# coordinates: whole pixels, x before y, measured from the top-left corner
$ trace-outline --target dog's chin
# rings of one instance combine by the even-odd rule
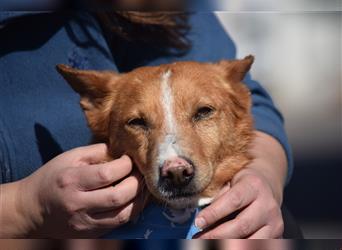
[[[197,206],[199,198],[200,190],[198,190],[194,187],[181,189],[176,189],[166,190],[163,188],[159,187],[157,192],[158,192],[157,198],[158,197],[160,201],[170,207],[177,209],[189,208],[193,208]]]
[[[194,208],[197,206],[199,198],[200,198],[198,193],[176,194],[168,192],[165,192],[158,189],[150,189],[152,196],[154,196],[155,200],[161,204],[175,209]]]
[[[199,196],[198,195],[194,195],[194,196],[181,197],[165,198],[164,197],[163,202],[167,204],[170,207],[176,209],[194,208],[197,207]]]

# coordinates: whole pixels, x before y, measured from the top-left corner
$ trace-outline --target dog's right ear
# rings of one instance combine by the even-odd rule
[[[244,59],[238,60],[223,60],[218,63],[218,67],[219,65],[223,70],[227,79],[228,80],[234,84],[235,83],[243,81],[244,78],[247,73],[250,69],[254,61],[254,56],[250,55],[248,57],[247,55]]]
[[[108,71],[83,70],[75,69],[66,65],[60,64],[56,66],[57,71],[60,73],[73,89],[83,97],[87,96],[87,97],[95,100],[101,98],[103,98],[111,92],[111,87],[113,80],[116,80],[119,76],[119,74],[114,72]]]
[[[108,71],[80,70],[61,64],[56,66],[57,71],[60,73],[73,89],[75,91],[81,96],[80,104],[86,116],[89,126],[92,130],[96,138],[101,140],[107,138],[109,121],[110,110],[112,106],[113,98],[108,98],[113,92],[113,86],[115,85],[115,81],[120,77],[120,74],[114,72]]]

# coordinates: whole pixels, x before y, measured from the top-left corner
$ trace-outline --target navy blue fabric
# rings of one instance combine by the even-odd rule
[[[0,184],[21,179],[33,172],[50,159],[64,151],[78,146],[90,144],[91,135],[78,103],[79,98],[55,70],[55,65],[61,63],[67,64],[82,69],[108,69],[120,71],[126,71],[138,66],[147,65],[155,65],[181,60],[214,61],[222,59],[235,58],[236,54],[235,46],[212,13],[196,13],[191,16],[190,21],[192,29],[188,36],[194,47],[186,54],[179,56],[168,56],[160,54],[158,49],[146,45],[127,43],[121,40],[117,47],[111,50],[108,45],[97,22],[90,14],[82,12],[43,13],[19,17],[8,22],[0,11],[0,20],[4,26],[0,30],[0,165],[1,169]],[[253,106],[253,113],[256,129],[263,131],[275,137],[283,146],[286,151],[289,162],[289,170],[288,179],[292,172],[292,162],[291,153],[283,126],[282,117],[274,106],[271,99],[262,87],[248,76],[245,82],[252,92]],[[176,238],[177,235],[172,235],[172,230],[166,230],[170,238]]]
[[[152,202],[145,207],[143,212],[133,221],[129,222],[117,229],[115,229],[103,236],[103,238],[108,239],[116,238],[117,239],[191,239],[197,233],[201,231],[194,225],[194,219],[200,208],[192,210],[186,209],[178,210],[162,207],[158,204]]]
[[[1,183],[20,179],[30,174],[50,159],[66,150],[90,143],[90,132],[86,125],[85,119],[78,103],[79,97],[65,82],[55,69],[55,65],[59,63],[69,64],[78,68],[110,69],[117,70],[100,29],[94,19],[87,15],[74,13],[61,13],[57,14],[41,14],[24,17],[17,22],[7,25],[0,30],[0,124],[1,156]]]

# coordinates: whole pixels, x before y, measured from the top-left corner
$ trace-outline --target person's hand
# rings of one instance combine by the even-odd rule
[[[196,222],[196,226],[203,228],[212,225],[236,211],[242,209],[235,219],[223,223],[209,230],[202,233],[199,238],[209,239],[240,238],[277,238],[281,236],[283,232],[283,222],[279,204],[274,196],[271,188],[266,179],[259,173],[255,170],[249,169],[244,169],[237,176],[233,178],[230,189],[221,195],[209,206],[199,213]],[[201,225],[201,217],[207,225]]]
[[[109,230],[117,227],[127,222],[143,209],[146,199],[146,193],[140,190],[143,180],[137,171],[132,171],[132,163],[129,157],[125,156],[113,161],[105,162],[107,158],[107,148],[105,144],[97,144],[89,146],[77,148],[64,153],[51,160],[33,174],[21,182],[21,198],[30,210],[29,215],[36,219],[34,219],[30,236],[41,237],[97,237]]]
[[[211,204],[199,213],[195,221],[195,225],[199,228],[204,229],[196,238],[208,239],[239,238],[278,238],[282,236],[284,225],[280,208],[282,201],[283,186],[286,173],[286,158],[279,143],[269,136],[258,132],[251,151],[255,158],[251,163],[235,175],[231,182],[231,187],[220,193]],[[238,212],[238,214],[234,219],[227,221],[223,219],[234,212]]]

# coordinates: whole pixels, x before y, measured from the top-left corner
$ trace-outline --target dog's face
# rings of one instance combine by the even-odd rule
[[[246,152],[251,136],[250,98],[248,89],[240,82],[253,62],[253,57],[248,57],[243,60],[225,61],[216,64],[189,62],[182,62],[154,67],[143,67],[122,75],[112,72],[84,71],[76,70],[60,64],[57,69],[81,96],[81,105],[86,115],[89,125],[98,141],[103,141],[109,145],[111,155],[114,159],[124,154],[129,155],[144,176],[148,189],[157,199],[175,207],[193,206],[200,197],[212,197],[249,159]]]

